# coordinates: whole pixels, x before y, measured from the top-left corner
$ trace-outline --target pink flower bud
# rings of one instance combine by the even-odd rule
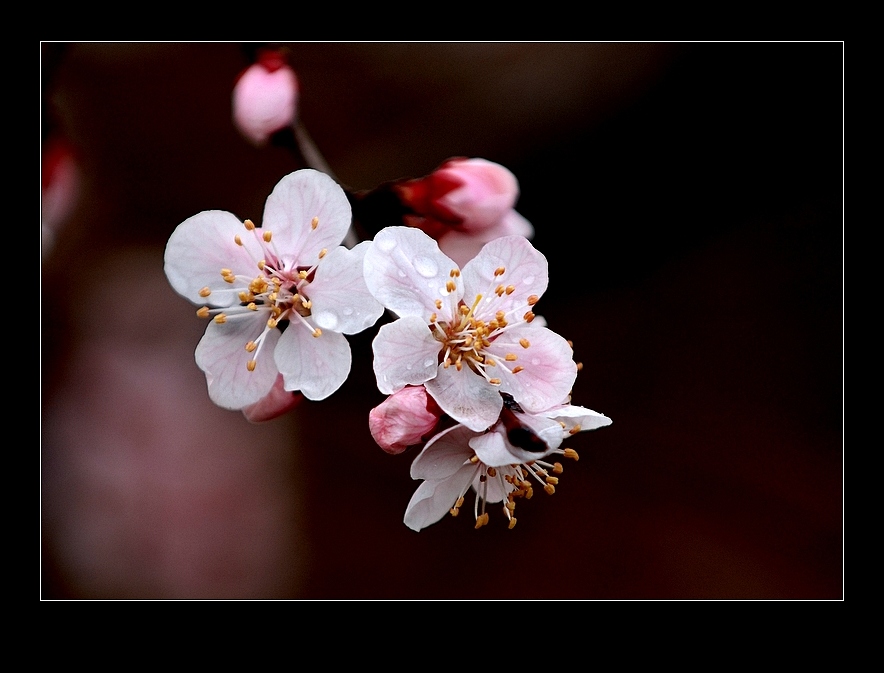
[[[441,410],[436,403],[427,393],[423,386],[408,386],[391,395],[369,413],[369,425],[371,433],[378,445],[387,452],[393,454],[401,453],[407,448],[423,441],[423,437],[433,430],[442,414]]]
[[[299,91],[296,74],[287,63],[282,52],[268,49],[260,51],[257,62],[242,72],[236,82],[233,92],[233,119],[240,132],[255,145],[260,147],[266,144],[271,135],[284,128],[293,124],[296,116]]]

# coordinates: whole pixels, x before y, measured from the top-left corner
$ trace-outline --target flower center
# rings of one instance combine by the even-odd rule
[[[504,334],[519,309],[503,310],[494,306],[502,303],[502,298],[515,292],[515,286],[498,284],[487,293],[487,299],[483,302],[484,294],[477,294],[470,307],[461,300],[452,311],[454,318],[450,320],[440,320],[437,313],[432,313],[429,318],[429,328],[440,345],[440,363],[446,368],[453,366],[460,372],[465,365],[471,370],[483,376],[493,385],[500,385],[501,379],[489,373],[489,368],[500,366],[515,374],[523,370],[522,365],[511,365],[519,359],[516,353],[510,351],[502,358],[493,355],[487,349],[500,336]],[[529,308],[520,319],[530,323],[536,316],[530,309],[539,299],[535,294],[528,298]],[[450,296],[456,288],[456,280],[460,275],[459,269],[452,269],[446,289]],[[501,267],[494,272],[495,279],[505,274],[505,268]],[[519,342],[523,349],[531,345],[525,338]],[[437,298],[435,307],[441,310],[444,302]]]
[[[273,244],[271,230],[260,231],[251,220],[244,220],[245,229],[259,242],[263,257],[254,260],[259,272],[256,276],[238,275],[228,268],[221,268],[220,273],[223,280],[238,289],[239,304],[221,309],[211,309],[206,305],[196,312],[201,317],[208,317],[214,314],[213,320],[220,325],[232,320],[254,317],[254,313],[263,314],[266,320],[264,329],[256,339],[245,344],[245,350],[253,355],[247,363],[248,371],[255,371],[258,356],[269,332],[274,329],[285,330],[293,319],[299,321],[310,330],[314,337],[321,337],[322,331],[308,320],[311,315],[312,303],[309,297],[309,288],[319,262],[310,266],[286,265]],[[199,291],[202,297],[208,298],[212,292],[208,286]],[[311,224],[311,232],[318,226],[318,217],[313,217]],[[237,246],[244,247],[240,235],[233,237]],[[325,256],[327,251],[323,248],[318,255],[319,261]]]

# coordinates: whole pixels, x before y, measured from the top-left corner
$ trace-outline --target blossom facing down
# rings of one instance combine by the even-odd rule
[[[503,236],[516,235],[531,238],[535,232],[531,223],[514,209],[519,193],[517,178],[505,166],[480,158],[454,158],[448,160],[426,177],[397,183],[394,188],[401,201],[414,212],[404,217],[406,224],[420,229],[438,241],[441,250],[462,266],[476,255],[485,243]]]
[[[232,98],[232,106],[234,123],[243,136],[259,147],[264,145],[274,133],[293,124],[296,116],[299,91],[297,76],[286,61],[285,56],[280,50],[266,49],[260,51],[256,62],[241,73],[234,86]]]
[[[442,414],[441,410],[423,386],[408,386],[393,394],[369,412],[369,425],[370,431],[377,444],[388,453],[397,454],[414,445],[421,443],[426,435],[435,428]]]
[[[578,371],[569,342],[547,328],[533,324],[533,308],[548,286],[548,260],[522,236],[507,236],[488,243],[462,270],[440,250],[436,242],[420,230],[408,227],[389,227],[378,233],[365,256],[364,272],[369,292],[400,318],[381,327],[373,342],[374,368],[379,391],[390,395],[409,385],[423,385],[445,413],[474,431],[484,431],[498,420],[502,407],[501,393],[509,393],[526,411],[535,412],[550,408],[568,396]]]
[[[213,317],[195,351],[197,365],[206,373],[210,398],[218,405],[231,410],[253,406],[271,393],[278,376],[282,374],[284,391],[299,391],[310,400],[322,400],[334,392],[345,382],[351,367],[351,349],[344,335],[358,333],[374,324],[384,310],[368,291],[361,268],[369,242],[360,243],[351,250],[340,245],[351,223],[350,206],[342,189],[327,175],[309,168],[286,175],[267,198],[261,228],[226,211],[204,211],[182,222],[172,234],[165,249],[165,271],[170,284],[179,294],[202,307],[196,313],[201,317]]]
[[[472,488],[475,494],[473,511],[476,529],[488,523],[487,504],[503,502],[502,510],[512,528],[517,523],[514,514],[517,498],[532,498],[536,482],[546,493],[553,494],[563,468],[562,463],[545,461],[548,456],[559,455],[577,460],[577,453],[571,448],[561,448],[564,439],[579,432],[611,425],[611,418],[587,408],[563,404],[537,414],[525,413],[508,397],[500,420],[486,432],[477,432],[459,424],[438,434],[430,440],[412,464],[411,471],[412,478],[424,480],[413,495],[406,509],[404,524],[417,531],[439,521],[447,513],[457,516],[464,503],[467,491]]]

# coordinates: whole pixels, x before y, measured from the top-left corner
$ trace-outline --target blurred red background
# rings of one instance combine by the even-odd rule
[[[353,338],[352,378],[328,401],[304,403],[282,418],[257,426],[212,405],[192,353],[206,325],[168,285],[162,270],[163,245],[177,224],[201,210],[222,209],[258,220],[273,184],[299,166],[283,148],[254,149],[231,124],[230,87],[247,62],[247,46],[235,43],[42,43],[43,141],[58,134],[71,142],[80,169],[80,194],[42,261],[41,599],[843,599],[843,45],[839,43],[288,43],[301,84],[301,118],[342,185],[368,189],[390,179],[425,175],[450,156],[480,156],[507,166],[522,184],[518,208],[537,228],[534,243],[550,260],[550,288],[537,307],[553,329],[575,342],[575,358],[584,363],[572,400],[612,417],[614,425],[573,438],[581,461],[568,464],[556,494],[520,505],[518,526],[508,531],[501,515],[477,532],[462,515],[415,533],[401,523],[415,483],[408,476],[413,452],[391,457],[376,447],[368,431],[367,412],[384,398],[374,388],[369,331]]]

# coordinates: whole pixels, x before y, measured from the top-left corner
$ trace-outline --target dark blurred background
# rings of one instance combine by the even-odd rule
[[[192,353],[206,325],[164,279],[161,254],[176,224],[204,209],[222,209],[259,221],[266,196],[280,177],[301,166],[283,147],[253,148],[231,123],[230,90],[250,51],[237,43],[41,43],[44,139],[64,137],[77,158],[79,195],[42,259],[41,599],[679,599],[838,600],[843,598],[843,43],[288,43],[301,86],[300,117],[342,185],[363,190],[395,178],[424,176],[450,156],[481,156],[507,166],[521,182],[518,210],[536,226],[535,246],[550,259],[550,288],[537,307],[553,329],[573,341],[582,368],[572,401],[611,416],[614,425],[573,438],[580,462],[567,464],[557,493],[519,504],[519,525],[508,531],[497,511],[479,532],[461,515],[415,533],[401,523],[416,483],[408,475],[414,452],[391,457],[375,446],[367,428],[367,412],[382,400],[370,371],[372,329],[351,339],[354,359],[350,380],[327,401],[305,402],[284,417],[259,426],[212,405]]]

